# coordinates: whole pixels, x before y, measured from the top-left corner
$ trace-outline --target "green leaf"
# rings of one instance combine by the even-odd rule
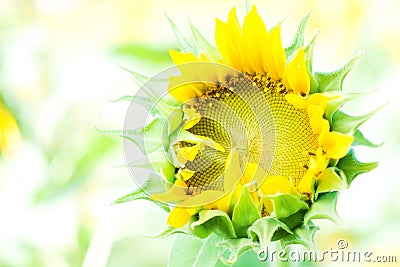
[[[318,92],[342,91],[342,88],[343,82],[345,78],[349,72],[354,66],[362,57],[365,53],[361,53],[357,55],[346,64],[342,67],[335,71],[327,73],[319,72],[314,73],[314,75],[318,84]]]
[[[304,36],[305,32],[308,22],[311,12],[308,12],[302,19],[299,25],[298,29],[294,38],[290,46],[285,49],[286,54],[287,58],[288,58],[295,53],[294,52],[298,50],[302,45],[303,47],[304,40]]]
[[[129,202],[131,201],[143,199],[144,200],[150,201],[156,204],[161,208],[168,212],[170,212],[170,210],[169,206],[161,202],[159,202],[149,197],[147,191],[142,188],[139,188],[137,189],[131,193],[119,198],[113,202],[113,204],[117,204]]]
[[[317,227],[313,226],[308,226],[302,225],[301,227],[297,227],[293,232],[293,234],[289,234],[281,239],[280,243],[283,249],[284,249],[289,245],[297,244],[302,245],[306,248],[310,250],[316,250],[315,239],[314,241],[315,233],[318,229]]]
[[[201,53],[205,55],[208,59],[215,61],[215,62],[221,59],[221,56],[217,49],[207,41],[207,40],[198,30],[192,23],[189,19],[189,22],[195,42],[196,47],[198,52],[197,55],[201,50]]]
[[[353,180],[360,174],[365,173],[371,171],[377,167],[378,166],[378,162],[363,163],[357,160],[353,149],[350,149],[350,150],[346,156],[339,160],[337,167],[342,170],[346,177],[348,185],[349,184],[350,185]]]
[[[203,267],[214,267],[218,260],[220,256],[220,251],[217,247],[217,243],[222,239],[215,235],[211,235],[206,239],[202,240],[188,235],[178,235],[175,240],[172,247],[169,258],[168,267],[180,267],[184,266]]]
[[[195,235],[201,238],[204,238],[208,236],[212,233],[214,233],[224,238],[236,238],[235,231],[232,222],[229,217],[226,213],[220,210],[204,210],[199,212],[199,219],[191,224],[191,228],[193,229]]]
[[[318,176],[317,183],[317,187],[316,194],[335,191],[339,191],[347,188],[348,186],[347,181],[342,180],[342,179],[337,173],[334,167],[331,167],[326,169]]]
[[[339,192],[328,192],[330,193],[326,193],[320,194],[316,201],[312,204],[310,208],[306,213],[304,217],[304,223],[307,224],[312,220],[317,219],[327,219],[336,222],[340,221],[340,219],[337,213],[336,209],[336,205]]]
[[[352,145],[355,146],[364,145],[362,146],[372,147],[376,148],[382,146],[383,144],[384,143],[376,144],[372,143],[371,141],[367,139],[359,129],[357,129],[354,134],[354,141]]]
[[[240,257],[242,254],[251,249],[258,246],[258,243],[253,241],[252,239],[246,238],[238,238],[236,239],[228,239],[220,241],[217,245],[218,247],[222,247],[223,249],[222,253],[221,254],[226,251],[229,253],[226,258],[222,256],[221,261],[227,265],[231,265],[235,263]]]
[[[292,232],[287,226],[287,225],[272,217],[263,217],[259,219],[248,229],[248,234],[251,239],[255,241],[259,241],[259,242],[261,249],[266,248],[272,240],[273,237],[275,232],[281,229],[282,229],[288,233],[292,233]]]
[[[309,208],[307,204],[296,197],[290,194],[279,194],[274,196],[268,197],[273,201],[274,205],[274,212],[277,219],[285,218],[290,216],[296,213],[300,210],[306,210]]]
[[[197,51],[194,45],[191,44],[180,31],[174,22],[166,15],[171,27],[173,30],[178,43],[179,49],[183,52],[190,52],[196,54],[197,54]]]
[[[384,105],[381,106],[371,112],[367,114],[360,116],[351,116],[347,114],[340,110],[336,110],[334,113],[332,118],[331,131],[336,131],[345,134],[353,134],[355,130],[379,111]]]
[[[256,206],[252,200],[248,191],[248,187],[244,187],[237,203],[233,210],[232,222],[238,237],[247,237],[247,231],[248,227],[252,225],[255,221],[261,217]]]

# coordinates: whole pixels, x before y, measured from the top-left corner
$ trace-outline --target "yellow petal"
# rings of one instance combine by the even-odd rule
[[[323,107],[315,105],[309,105],[308,107],[308,111],[310,123],[312,129],[314,134],[320,134],[322,130],[323,125],[325,122],[323,121],[326,121],[323,117],[325,110]]]
[[[324,138],[323,143],[323,148],[326,153],[328,158],[338,159],[342,158],[346,155],[350,148],[354,140],[354,137],[350,135],[346,135],[338,132],[328,132]]]
[[[179,148],[177,151],[177,156],[178,160],[185,164],[187,160],[192,161],[194,160],[200,149],[200,143],[197,144],[193,146]]]
[[[157,194],[152,194],[150,197],[155,200],[163,202],[168,202],[170,203],[184,200],[190,197],[190,195],[187,195],[186,190],[187,186],[185,182],[180,180],[176,180],[174,184],[170,190],[169,191]]]
[[[216,190],[205,190],[200,193],[196,195],[190,197],[179,203],[180,206],[190,207],[194,208],[198,208],[204,206],[210,205],[210,203],[213,203],[219,200],[225,196],[226,194],[225,192]]]
[[[193,69],[192,71],[197,72],[200,79],[200,81],[202,81],[206,83],[210,83],[210,85],[214,84],[218,81],[217,76],[218,78],[218,71],[219,65],[212,64],[210,61],[204,54],[200,54],[200,62],[194,65],[189,67]]]
[[[230,12],[228,16],[228,21],[229,22],[225,23],[218,19],[216,19],[215,38],[216,44],[219,51],[224,58],[229,62],[231,66],[243,72],[243,62],[242,57],[243,53],[243,48],[242,39],[240,31],[240,27],[236,15],[236,10],[234,7]]]
[[[223,197],[212,203],[207,206],[207,209],[215,209],[220,210],[226,212],[228,212],[230,205],[231,194],[225,194]]]
[[[178,175],[178,179],[185,181],[186,181],[192,177],[194,175],[195,171],[193,171],[186,169],[180,169],[178,172],[177,177]]]
[[[309,166],[308,172],[309,172],[313,175],[317,175],[324,170],[325,170],[329,162],[326,157],[325,155],[320,155],[322,156],[310,157]]]
[[[271,31],[269,36],[264,55],[264,60],[267,64],[269,74],[273,79],[278,80],[282,79],[285,70],[286,64],[286,56],[285,51],[282,45],[280,33],[280,26],[278,25]]]
[[[341,96],[337,94],[332,93],[328,92],[330,93],[316,93],[312,94],[307,97],[305,97],[295,94],[288,94],[285,96],[286,100],[296,108],[301,109],[307,109],[309,105],[314,105],[321,106],[325,111],[328,102],[334,99],[340,98]]]
[[[257,188],[257,185],[261,185],[263,183],[267,176],[268,172],[263,169],[258,163],[248,163],[246,166],[244,173],[242,178],[243,184],[250,184],[255,185],[249,187],[250,192],[254,192]]]
[[[175,51],[176,50],[170,50],[169,52],[170,56],[173,61],[175,65],[178,65],[186,63],[194,62],[198,62],[199,60],[195,54],[191,53]]]
[[[297,52],[293,59],[291,60],[286,69],[285,75],[287,76],[287,80],[291,89],[293,89],[295,94],[308,95],[310,88],[310,79],[307,68],[304,53],[304,51],[301,47]]]
[[[203,93],[202,89],[204,89],[204,84],[198,83],[191,83],[185,78],[187,77],[179,76],[170,76],[169,78],[168,91],[170,95],[179,101],[182,102],[188,101],[188,100],[200,97]]]
[[[256,72],[264,75],[267,70],[266,68],[264,69],[263,55],[265,46],[268,40],[268,32],[263,21],[259,15],[254,4],[250,12],[246,16],[244,20],[243,27],[243,41],[244,49],[246,56],[249,65],[247,66],[246,71]]]
[[[263,197],[262,200],[265,210],[266,209],[269,215],[270,214],[274,211],[274,206],[272,200],[266,197]]]
[[[308,106],[309,105],[318,105],[323,107],[323,109],[326,109],[327,104],[329,101],[342,97],[339,94],[330,92],[326,92],[324,93],[315,93],[310,95],[307,99]]]
[[[286,193],[290,194],[292,191],[290,182],[288,178],[283,176],[270,176],[266,178],[264,182],[260,187],[261,192],[266,195],[274,195],[278,193]]]
[[[199,122],[201,118],[201,115],[194,110],[196,109],[185,109],[183,110],[184,112],[186,116],[187,114],[188,119],[185,123],[183,127],[184,130],[186,130],[191,128]]]
[[[313,192],[313,188],[315,183],[315,177],[309,172],[305,174],[300,181],[298,188],[299,192],[311,194]]]
[[[238,154],[237,150],[232,150],[228,155],[228,156],[225,162],[224,183],[224,191],[226,192],[230,191],[237,185],[240,180],[242,176],[243,172],[240,167],[239,152]]]
[[[175,207],[170,213],[167,220],[167,223],[175,228],[179,228],[183,226],[188,223],[191,217],[191,215],[187,210],[186,208],[182,207]]]
[[[308,106],[307,100],[303,97],[299,95],[295,94],[287,94],[285,97],[286,100],[292,105],[296,108],[301,109],[306,109]]]
[[[187,83],[189,83],[201,81],[197,72],[192,70],[192,66],[196,66],[194,64],[184,64],[186,63],[195,63],[199,62],[199,60],[196,55],[192,54],[194,53],[181,52],[173,50],[169,51],[170,56],[174,63],[180,71],[181,73],[181,77],[183,78],[182,82]],[[180,67],[181,63],[186,65],[181,66]]]

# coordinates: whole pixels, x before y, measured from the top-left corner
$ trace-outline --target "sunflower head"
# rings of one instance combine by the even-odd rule
[[[370,144],[357,128],[375,112],[357,118],[344,113],[340,107],[360,94],[348,94],[342,91],[342,81],[360,56],[356,57],[337,71],[328,73],[314,72],[312,68],[312,52],[316,38],[304,46],[304,30],[308,20],[309,14],[304,17],[294,40],[286,49],[282,44],[280,24],[268,30],[254,5],[245,16],[243,23],[238,22],[235,7],[231,10],[226,21],[216,20],[214,48],[192,24],[194,44],[186,40],[171,21],[173,28],[180,41],[181,51],[170,50],[170,55],[176,66],[177,74],[169,76],[164,84],[169,94],[161,96],[147,87],[144,98],[132,98],[133,102],[143,104],[145,99],[151,102],[157,99],[157,103],[150,108],[150,115],[146,126],[139,131],[144,136],[143,147],[149,163],[137,162],[132,164],[140,167],[149,166],[161,176],[162,191],[152,191],[149,199],[156,202],[170,212],[166,222],[173,228],[205,239],[213,233],[223,239],[246,239],[248,243],[238,242],[232,251],[234,257],[252,247],[265,245],[272,241],[279,240],[283,246],[293,243],[311,245],[316,228],[311,220],[324,218],[333,220],[337,218],[335,208],[338,191],[346,188],[358,174],[372,170],[377,163],[361,163],[354,157],[354,147],[359,144]],[[129,200],[145,196],[138,193],[150,190],[151,186],[145,186],[130,195]],[[141,77],[132,71],[136,78]],[[126,201],[126,197],[117,201]]]

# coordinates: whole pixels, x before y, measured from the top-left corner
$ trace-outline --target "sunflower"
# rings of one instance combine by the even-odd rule
[[[242,24],[238,21],[235,7],[230,12],[226,22],[217,19],[215,30],[215,47],[208,42],[192,24],[193,42],[188,41],[171,21],[172,27],[177,35],[181,51],[170,50],[170,55],[180,75],[168,77],[168,97],[161,97],[150,112],[152,120],[139,132],[146,137],[144,147],[152,147],[151,151],[144,150],[151,164],[145,165],[161,175],[165,190],[147,197],[142,193],[150,191],[147,184],[130,195],[121,198],[116,202],[123,202],[134,199],[145,198],[154,201],[170,212],[167,221],[172,229],[202,238],[215,234],[221,238],[219,245],[230,251],[233,259],[251,247],[265,245],[274,240],[279,240],[283,246],[294,243],[311,245],[316,228],[313,219],[336,219],[335,205],[339,191],[348,187],[357,174],[369,171],[376,167],[377,163],[361,163],[354,157],[354,148],[358,145],[374,146],[357,128],[377,111],[356,118],[345,113],[340,108],[347,102],[363,94],[359,93],[348,94],[342,91],[342,81],[361,56],[357,56],[341,68],[330,73],[314,72],[312,68],[312,54],[316,36],[305,47],[303,38],[309,14],[305,16],[291,45],[285,48],[282,43],[280,25],[267,29],[254,5],[246,15]],[[154,92],[147,91],[148,100],[154,102]],[[143,98],[130,98],[135,102],[143,104]],[[143,162],[135,162],[130,165],[144,167]],[[142,76],[131,72],[140,81],[144,80]]]

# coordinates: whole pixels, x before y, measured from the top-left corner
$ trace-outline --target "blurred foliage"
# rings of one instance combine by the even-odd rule
[[[172,63],[172,62],[167,51],[173,48],[169,47],[171,46],[166,46],[162,45],[156,46],[153,44],[147,44],[132,43],[128,44],[124,44],[114,49],[116,56],[119,56],[142,60],[146,62],[146,64],[151,64],[158,63],[156,64],[165,63]]]

